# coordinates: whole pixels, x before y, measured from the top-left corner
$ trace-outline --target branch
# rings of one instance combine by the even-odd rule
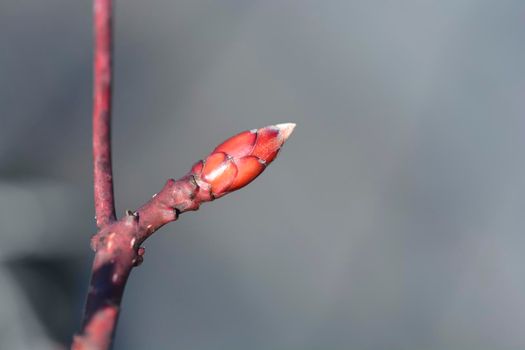
[[[163,189],[135,212],[128,211],[126,216],[117,221],[104,226],[92,239],[91,244],[96,253],[94,260],[81,333],[74,337],[72,350],[104,350],[110,348],[118,319],[121,301],[125,285],[132,268],[143,261],[144,249],[141,244],[158,229],[169,222],[177,220],[179,215],[184,212],[197,210],[202,203],[216,199],[243,187],[255,179],[274,160],[282,146],[294,129],[295,124],[287,123],[243,132],[227,140],[217,147],[207,158],[196,163],[187,175],[177,181],[169,179]]]
[[[116,219],[115,213],[111,155],[111,116],[112,72],[112,0],[94,0],[94,35],[95,39],[94,48],[94,95],[93,118],[93,145],[94,167],[94,196],[97,227],[101,228]]]

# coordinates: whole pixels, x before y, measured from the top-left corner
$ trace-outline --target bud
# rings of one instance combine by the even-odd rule
[[[280,149],[295,127],[295,123],[286,123],[243,132],[223,142],[206,158],[196,163],[192,168],[190,172],[199,187],[198,196],[204,201],[220,197],[245,186],[255,179],[276,157]]]

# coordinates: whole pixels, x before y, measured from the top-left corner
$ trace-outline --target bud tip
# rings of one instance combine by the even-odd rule
[[[291,134],[296,126],[296,124],[294,123],[284,123],[275,125],[280,131],[280,132],[285,140],[289,139],[288,138]]]

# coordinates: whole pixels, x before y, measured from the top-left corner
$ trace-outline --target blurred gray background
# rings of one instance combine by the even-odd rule
[[[281,122],[296,121],[298,127],[274,164],[249,187],[187,214],[146,241],[145,263],[133,272],[126,291],[115,349],[261,350],[420,349],[525,349],[525,214],[525,3],[521,0],[275,1],[213,1],[117,0],[114,113],[114,167],[118,212],[137,207],[162,187],[167,177],[179,177],[218,143],[239,131]],[[0,349],[60,349],[79,326],[92,256],[88,243],[94,231],[90,143],[92,71],[91,2],[62,0],[1,0],[0,11]]]

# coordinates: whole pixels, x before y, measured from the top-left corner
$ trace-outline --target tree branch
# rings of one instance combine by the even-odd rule
[[[157,230],[167,223],[177,220],[179,215],[184,212],[197,210],[202,203],[216,199],[243,187],[255,179],[274,160],[284,143],[293,131],[295,124],[287,123],[243,132],[227,140],[220,145],[206,158],[196,163],[187,175],[177,181],[170,179],[159,193],[155,194],[148,202],[134,212],[128,211],[124,217],[103,227],[91,240],[91,245],[96,253],[92,268],[92,275],[85,310],[81,333],[74,337],[72,350],[104,350],[110,348],[118,319],[121,301],[127,279],[133,267],[141,264],[145,249],[140,245]]]
[[[287,123],[243,132],[223,142],[205,159],[196,163],[187,175],[177,181],[170,179],[161,191],[153,196],[148,202],[134,212],[128,211],[124,217],[103,227],[90,241],[95,254],[81,333],[74,338],[72,348],[76,350],[95,349],[108,349],[111,345],[118,319],[122,297],[127,280],[132,268],[143,262],[144,248],[140,245],[157,230],[169,222],[177,220],[180,214],[189,211],[197,210],[202,203],[210,201],[242,188],[259,176],[274,159],[284,143],[293,131],[295,124]]]
[[[140,246],[145,239],[163,225],[177,219],[179,213],[190,210],[196,210],[201,202],[196,196],[197,186],[192,176],[187,176],[178,181],[169,180],[161,191],[135,213],[130,212],[118,221],[107,225],[92,238],[91,244],[96,253],[92,268],[92,275],[85,310],[81,334],[74,337],[72,349],[77,350],[102,350],[110,348],[118,319],[123,292],[128,277],[132,268],[139,265],[142,261],[145,249]]]
[[[96,219],[99,232],[92,237],[91,244],[95,254],[81,331],[73,340],[72,350],[105,350],[111,347],[119,315],[121,301],[126,283],[132,269],[143,261],[144,249],[141,245],[147,238],[166,223],[177,220],[180,213],[198,209],[201,203],[213,200],[245,186],[257,177],[273,160],[295,127],[291,122],[243,132],[223,142],[205,159],[196,163],[188,174],[177,181],[170,179],[161,191],[135,212],[128,211],[124,217],[116,222],[111,159],[111,131],[112,29],[112,0],[94,0],[94,27],[95,40],[93,138],[94,172],[94,190]]]
[[[95,39],[94,46],[94,94],[93,117],[93,145],[94,167],[94,196],[97,227],[101,228],[116,219],[115,212],[111,154],[111,108],[112,86],[112,13],[113,5],[112,0],[94,0],[94,35]]]

